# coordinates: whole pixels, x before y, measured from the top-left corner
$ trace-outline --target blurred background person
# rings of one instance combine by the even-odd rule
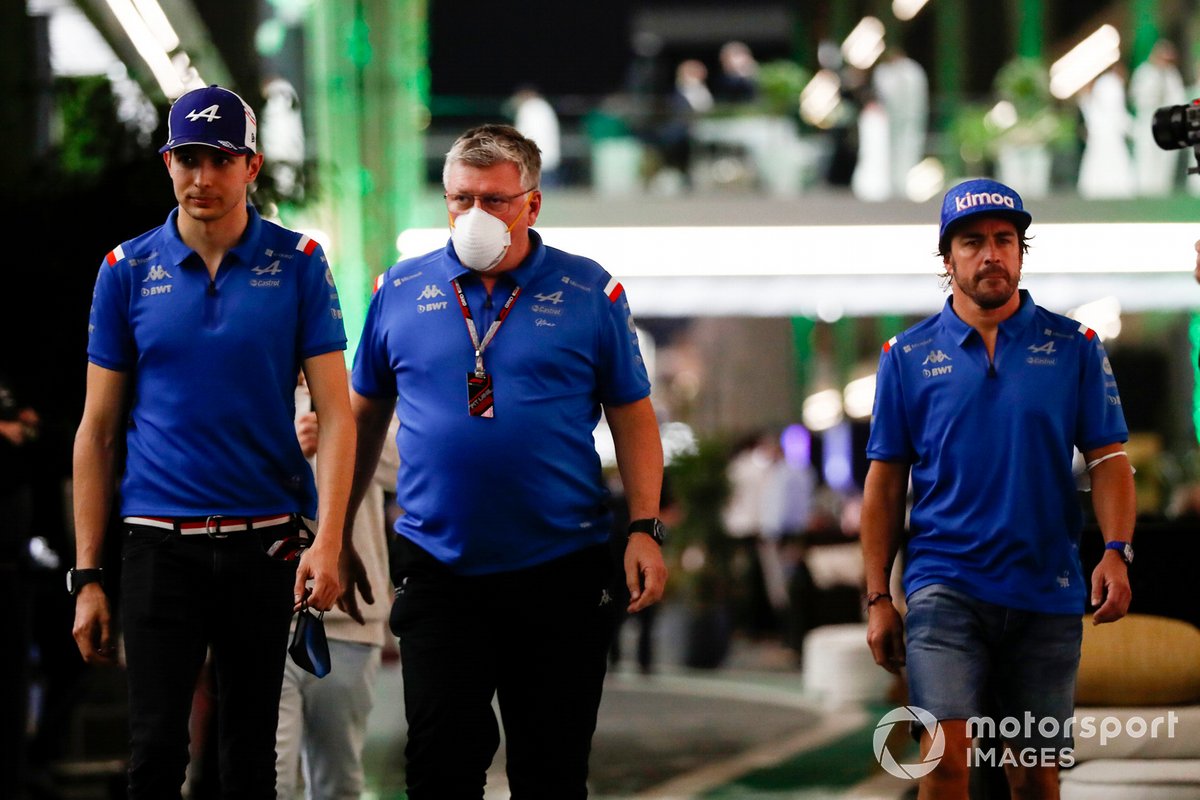
[[[358,800],[364,789],[363,751],[368,717],[374,705],[376,679],[387,634],[385,622],[390,606],[391,586],[388,574],[388,531],[385,526],[385,492],[391,489],[400,463],[395,445],[396,419],[393,415],[388,435],[385,439],[373,481],[368,485],[354,519],[352,537],[355,552],[361,560],[370,585],[369,595],[358,594],[350,581],[343,586],[343,607],[333,607],[323,617],[332,666],[330,673],[321,679],[287,659],[284,671],[276,746],[277,800]],[[319,452],[319,421],[302,375],[296,393],[296,429],[301,448],[315,470]],[[302,774],[304,791],[298,792]]]
[[[747,103],[755,100],[758,94],[758,63],[749,47],[742,41],[728,41],[720,48],[719,55],[720,71],[714,79],[712,90],[715,102],[732,104]]]
[[[561,165],[562,158],[561,137],[559,119],[552,105],[534,86],[526,85],[517,90],[512,99],[514,127],[528,138],[536,142],[541,152],[543,169],[541,183],[543,188],[556,188],[562,184]]]
[[[924,158],[929,107],[929,91],[927,74],[918,62],[908,56],[902,48],[894,46],[886,51],[883,58],[873,71],[872,85],[876,98],[881,102],[886,113],[888,150],[888,164],[891,196],[908,197],[907,180],[909,172]]]
[[[1142,196],[1165,196],[1170,194],[1181,173],[1181,155],[1186,152],[1178,150],[1164,150],[1155,143],[1152,129],[1153,115],[1160,107],[1185,104],[1188,100],[1178,65],[1178,53],[1174,45],[1166,40],[1159,40],[1154,46],[1147,60],[1134,69],[1130,80],[1129,93],[1135,115],[1133,140],[1137,193]]]
[[[1127,108],[1125,85],[1121,72],[1115,67],[1099,75],[1089,88],[1080,93],[1078,102],[1083,118],[1086,138],[1081,158],[1078,180],[1078,190],[1082,197],[1091,199],[1132,197],[1136,188],[1129,142],[1132,132],[1133,120]]]

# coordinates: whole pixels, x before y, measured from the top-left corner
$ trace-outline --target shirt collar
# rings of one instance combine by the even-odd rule
[[[1035,305],[1028,291],[1019,289],[1020,304],[1017,310],[1012,316],[1000,323],[999,330],[1009,336],[1015,336],[1027,327],[1033,320],[1035,313]],[[972,334],[976,334],[976,330],[963,321],[953,310],[953,296],[951,295],[946,301],[940,314],[941,325],[953,338],[959,346],[963,346]]]
[[[179,208],[175,207],[169,214],[164,229],[165,234],[162,247],[165,262],[181,266],[194,252],[180,237],[177,223]],[[254,256],[262,228],[261,217],[254,206],[248,203],[246,207],[248,216],[247,226],[240,240],[229,252],[240,262],[249,263]]]
[[[530,251],[522,262],[514,269],[495,274],[497,278],[506,277],[524,289],[537,274],[545,258],[545,252],[540,235],[531,228],[528,232],[530,243]],[[443,253],[443,262],[448,279],[453,280],[468,275],[478,276],[484,274],[466,267],[459,261],[451,240],[448,240]]]

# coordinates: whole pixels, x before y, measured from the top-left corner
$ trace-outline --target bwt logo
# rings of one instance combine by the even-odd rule
[[[918,779],[926,775],[936,768],[944,754],[945,746],[945,738],[942,729],[934,716],[926,710],[916,706],[903,706],[887,712],[877,725],[873,737],[873,750],[876,758],[885,771],[896,777],[906,779]],[[898,763],[887,746],[889,736],[894,726],[898,723],[908,724],[919,722],[931,739],[930,749],[922,761],[915,763]]]
[[[448,302],[442,300],[442,302],[423,304],[417,304],[418,312],[421,313],[446,309],[448,306]]]
[[[1016,208],[1012,197],[997,193],[984,193],[973,193],[955,198],[956,211],[960,212],[981,205],[1001,205],[1011,208]]]

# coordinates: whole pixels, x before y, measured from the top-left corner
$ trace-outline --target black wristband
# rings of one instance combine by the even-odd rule
[[[657,543],[661,546],[665,543],[666,531],[661,521],[657,518],[645,518],[636,520],[629,524],[627,531],[627,536],[636,533],[643,533],[649,535]]]
[[[886,599],[890,602],[892,598],[890,594],[885,592],[871,592],[866,595],[865,600],[865,605],[869,609],[872,605],[881,600]]]

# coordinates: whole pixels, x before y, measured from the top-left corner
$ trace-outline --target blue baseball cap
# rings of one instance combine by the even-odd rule
[[[247,155],[256,153],[257,125],[254,112],[238,94],[216,85],[190,91],[179,97],[171,107],[168,119],[168,142],[158,151],[162,154],[181,146],[195,144],[213,147],[234,155]]]
[[[1010,219],[1022,234],[1031,223],[1033,217],[1024,209],[1020,195],[1010,187],[991,179],[972,179],[960,183],[946,192],[942,205],[939,238],[939,250],[945,251],[949,231],[952,226],[968,218],[980,215],[1000,216]]]

